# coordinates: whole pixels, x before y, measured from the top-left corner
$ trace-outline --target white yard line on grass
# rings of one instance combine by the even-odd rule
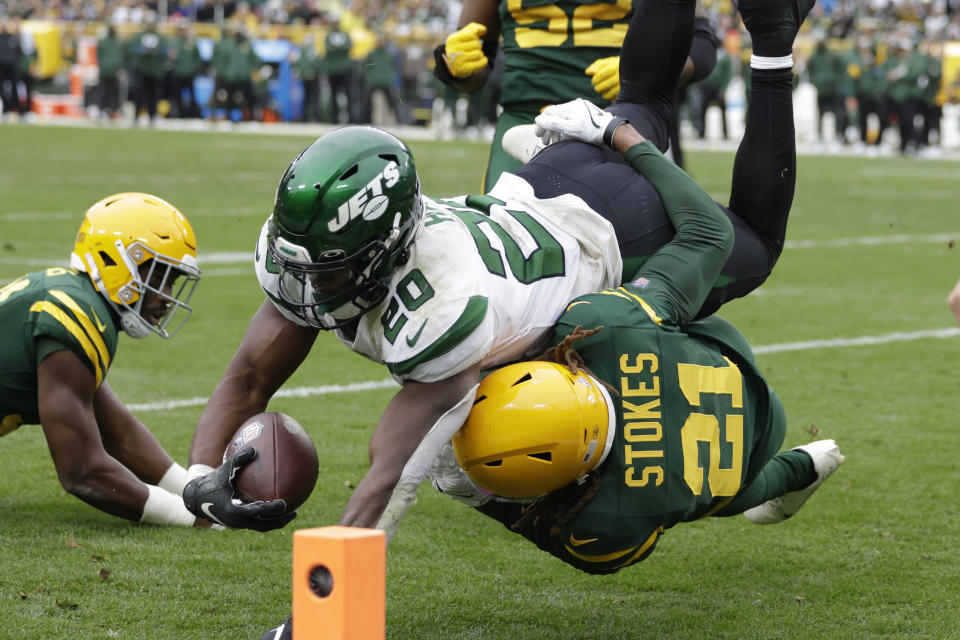
[[[826,348],[850,347],[876,345],[930,338],[941,339],[960,336],[960,328],[953,328],[917,331],[913,332],[896,332],[879,336],[864,336],[853,338],[841,338],[826,340],[807,341],[760,346],[754,348],[754,354],[763,354]]]
[[[960,234],[942,233],[938,234],[903,234],[884,236],[870,236],[828,239],[788,240],[785,244],[785,249],[801,249],[834,248],[857,246],[870,246],[900,244],[944,244],[960,239]],[[200,253],[199,258],[201,267],[212,264],[250,264],[253,260],[253,254],[248,252],[234,251]],[[0,265],[13,265],[22,267],[65,266],[68,262],[62,258],[30,258],[0,255]],[[244,273],[232,270],[211,271],[210,276],[233,275]]]
[[[6,212],[0,213],[0,221],[15,222],[23,221],[32,222],[59,220],[78,220],[83,211],[50,211],[46,212]],[[225,209],[201,209],[195,212],[190,211],[190,217],[223,217],[256,215],[265,217],[271,212],[267,208],[250,206]]]
[[[393,379],[383,379],[382,380],[353,383],[342,385],[329,385],[313,387],[298,387],[287,389],[281,389],[273,397],[308,397],[338,393],[349,393],[379,389],[399,386]],[[206,404],[208,398],[198,397],[186,399],[127,405],[131,411],[146,411],[163,410],[182,407],[201,406]]]
[[[960,238],[960,234],[917,234],[913,235],[905,234],[882,236],[872,236],[818,240],[786,240],[785,249],[801,249],[830,247],[831,248],[855,246],[868,246],[898,244],[915,244],[926,243],[945,244]]]
[[[753,347],[756,354],[764,354],[815,349],[866,346],[925,339],[942,339],[960,336],[960,327],[912,332],[896,332],[879,336],[864,336],[852,338],[785,343]],[[311,387],[297,387],[281,390],[273,397],[295,397],[300,398],[341,393],[349,393],[395,387],[399,386],[393,379],[383,379],[342,385],[331,385]],[[206,405],[207,398],[196,397],[179,400],[175,400],[127,405],[131,411],[152,411]]]

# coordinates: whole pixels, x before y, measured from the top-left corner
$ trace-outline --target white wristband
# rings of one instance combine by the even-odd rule
[[[793,68],[793,63],[792,54],[781,57],[769,57],[759,56],[751,54],[750,63],[750,67],[754,69],[765,70]]]
[[[187,510],[181,497],[157,486],[147,485],[149,493],[143,508],[143,513],[139,521],[152,524],[192,526],[197,518]]]
[[[201,464],[192,464],[187,470],[185,484],[196,478],[207,475],[215,470],[215,469],[207,465]]]
[[[177,463],[174,462],[168,469],[158,483],[157,486],[182,497],[183,489],[187,482],[187,470]]]

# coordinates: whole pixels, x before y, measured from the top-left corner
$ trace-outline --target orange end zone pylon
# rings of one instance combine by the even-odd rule
[[[385,640],[386,556],[386,538],[383,530],[336,526],[296,530],[293,535],[293,587],[292,592],[293,640]]]

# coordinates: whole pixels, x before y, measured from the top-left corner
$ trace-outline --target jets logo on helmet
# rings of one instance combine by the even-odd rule
[[[389,200],[383,193],[383,188],[393,187],[399,179],[398,165],[391,162],[379,175],[337,209],[337,218],[328,222],[328,231],[337,232],[349,222],[361,215],[366,220],[375,220],[385,213],[388,206]]]
[[[405,263],[423,211],[419,182],[411,153],[404,143],[389,133],[372,127],[352,126],[335,130],[320,137],[290,164],[278,185],[273,214],[268,224],[268,249],[280,272],[279,303],[312,326],[325,329],[342,327],[378,305],[388,293],[391,274]]]

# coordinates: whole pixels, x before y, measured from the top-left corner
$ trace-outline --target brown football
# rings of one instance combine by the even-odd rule
[[[280,500],[286,501],[287,511],[293,511],[305,502],[315,486],[319,470],[317,453],[312,440],[299,423],[288,415],[278,412],[266,412],[251,417],[238,428],[224,452],[224,461],[244,448],[253,447],[258,455],[240,470],[236,478],[237,497],[244,502]]]

